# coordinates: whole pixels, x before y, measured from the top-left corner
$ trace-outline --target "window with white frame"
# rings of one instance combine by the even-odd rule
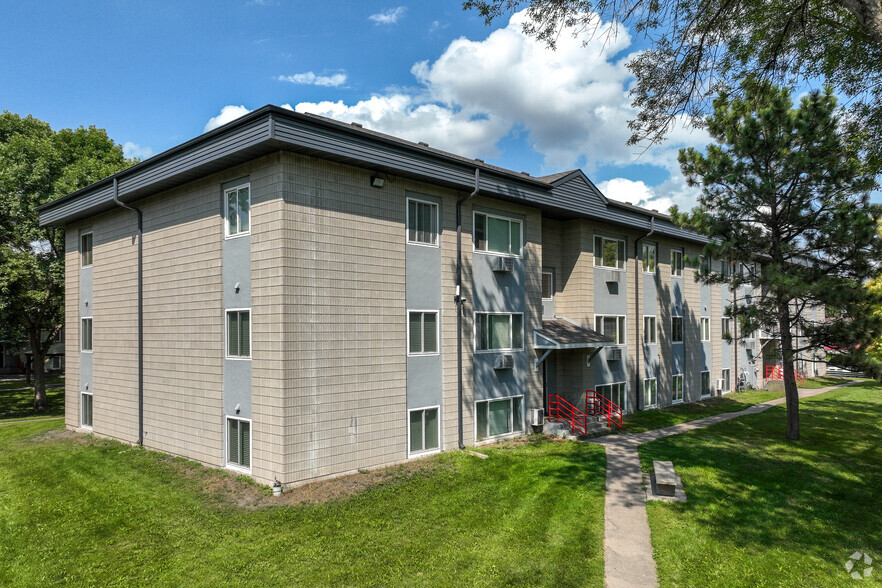
[[[236,309],[226,311],[227,351],[227,356],[237,358],[250,358],[251,353],[250,344],[251,337],[250,314],[250,310],[246,309]]]
[[[554,287],[553,272],[549,270],[542,270],[542,300],[552,300],[554,293]]]
[[[710,371],[701,371],[701,396],[703,397],[711,395],[710,376]]]
[[[49,358],[48,361],[48,368],[51,370],[61,370],[61,357],[56,355]]]
[[[684,264],[683,259],[683,249],[671,249],[671,276],[682,276]]]
[[[227,465],[247,469],[251,468],[251,422],[246,419],[241,419],[227,416]]]
[[[599,333],[605,336],[613,339],[615,344],[626,344],[626,338],[625,317],[614,315],[595,315],[595,330]]]
[[[678,403],[683,402],[684,398],[684,382],[682,374],[674,374],[672,377],[672,403]]]
[[[408,346],[408,350],[409,354],[438,354],[438,311],[409,311]]]
[[[731,371],[728,367],[721,370],[722,390],[720,391],[731,391]]]
[[[720,260],[720,271],[722,279],[728,279],[730,274],[730,262],[724,260]]]
[[[494,350],[523,350],[523,313],[485,313],[477,312],[475,316],[475,347],[477,351]]]
[[[700,255],[700,267],[703,273],[710,273],[712,270],[712,258],[708,256]]]
[[[243,185],[230,188],[224,191],[224,198],[226,214],[226,236],[233,236],[250,234],[250,184]]]
[[[428,408],[415,409],[409,411],[409,430],[408,434],[409,438],[409,454],[415,454],[439,449],[439,407],[430,407]]]
[[[523,414],[523,396],[517,396],[503,399],[482,401],[476,402],[476,440],[491,438],[516,432],[524,431]]]
[[[80,236],[80,247],[81,267],[88,267],[93,265],[93,234],[91,233],[85,233]]]
[[[618,382],[616,383],[607,384],[596,386],[596,392],[618,406],[622,411],[626,411],[626,404],[627,400],[626,393],[626,382]]]
[[[683,318],[680,316],[672,316],[671,319],[671,339],[672,343],[683,343]]]
[[[725,340],[731,336],[731,319],[727,317],[723,317],[721,320],[721,338]]]
[[[92,317],[83,317],[81,320],[81,351],[92,351],[93,347],[93,321]]]
[[[701,339],[703,341],[710,341],[710,317],[700,317]]]
[[[483,213],[476,213],[474,215],[474,242],[475,250],[516,256],[521,256],[522,240],[522,224],[519,220]]]
[[[645,344],[653,344],[657,343],[657,318],[654,316],[644,316],[644,321],[643,340]]]
[[[648,378],[644,380],[644,408],[650,408],[658,406],[657,389],[657,378]]]
[[[654,274],[656,270],[656,260],[657,248],[655,244],[649,243],[644,243],[642,246],[642,272],[647,273]]]
[[[93,424],[93,397],[92,393],[86,392],[81,392],[81,427],[86,428],[92,428]]]
[[[594,240],[594,254],[595,266],[619,269],[624,269],[625,259],[625,241],[621,239],[610,238],[605,236],[595,235]]]
[[[407,242],[417,244],[430,245],[434,246],[438,244],[439,220],[438,205],[434,203],[410,198],[407,199]]]

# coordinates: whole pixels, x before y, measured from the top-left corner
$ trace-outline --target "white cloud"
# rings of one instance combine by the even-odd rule
[[[311,72],[300,73],[291,75],[281,75],[276,78],[279,81],[284,81],[299,84],[322,86],[337,87],[343,85],[347,79],[346,73],[338,73],[328,76],[321,76]]]
[[[250,110],[243,106],[227,105],[222,108],[220,114],[208,120],[204,128],[203,132],[206,132],[232,121],[248,113]]]
[[[376,14],[370,15],[368,18],[376,24],[395,24],[404,14],[406,10],[405,6],[400,6],[393,9],[389,9]]]
[[[132,142],[127,142],[123,144],[123,153],[126,158],[138,158],[142,160],[149,158],[154,154],[152,148],[145,146],[141,146]]]

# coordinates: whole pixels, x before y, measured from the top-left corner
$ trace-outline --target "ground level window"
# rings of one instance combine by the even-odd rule
[[[250,468],[251,464],[251,440],[250,429],[251,425],[250,421],[227,417],[227,442],[228,452],[227,461],[229,465],[245,468]]]
[[[722,387],[721,391],[731,391],[731,370],[727,368],[726,369],[722,369],[721,373]]]
[[[683,375],[681,374],[675,374],[672,378],[672,402],[675,403],[683,402],[684,398]]]
[[[600,385],[596,387],[596,392],[615,404],[624,411],[626,410],[626,385],[623,381],[618,383]]]
[[[710,371],[701,371],[701,397],[708,396],[711,394],[710,379]]]
[[[481,440],[524,430],[523,419],[523,396],[509,398],[476,402],[477,439]]]
[[[656,407],[658,405],[657,392],[657,378],[650,378],[648,379],[644,379],[644,408]]]
[[[92,428],[93,424],[93,394],[83,392],[81,395],[81,426],[85,428]]]
[[[411,410],[409,414],[409,450],[411,454],[439,449],[439,428],[438,407],[430,408]]]

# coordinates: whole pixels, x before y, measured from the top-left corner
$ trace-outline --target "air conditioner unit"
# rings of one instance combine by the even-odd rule
[[[621,361],[622,357],[622,348],[616,347],[608,350],[606,357],[607,361]]]
[[[543,425],[544,421],[544,409],[540,408],[532,408],[531,411],[531,426],[539,426]]]
[[[497,272],[511,272],[513,269],[513,262],[512,258],[508,257],[494,257],[492,264],[492,271]]]
[[[724,389],[724,385],[725,383],[723,378],[719,378],[718,380],[717,378],[717,390],[722,390]]]
[[[499,355],[497,358],[496,364],[494,365],[494,369],[513,369],[513,356],[510,354],[505,354],[503,355]]]
[[[619,283],[620,281],[622,272],[617,271],[607,270],[606,273],[605,282],[610,283]]]

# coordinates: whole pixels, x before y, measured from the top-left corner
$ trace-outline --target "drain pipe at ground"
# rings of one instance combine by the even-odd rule
[[[135,212],[137,216],[138,244],[137,258],[138,288],[137,298],[138,302],[138,425],[138,437],[137,444],[143,446],[144,429],[143,424],[144,408],[143,393],[144,389],[143,350],[143,248],[142,244],[143,238],[143,219],[141,209],[123,203],[119,199],[118,179],[114,176],[113,183],[113,201],[121,207]]]
[[[464,299],[462,291],[462,205],[476,196],[479,191],[479,182],[480,170],[475,168],[474,190],[470,194],[459,199],[456,204],[457,248],[456,281],[455,297],[457,316],[457,362],[458,384],[458,449],[465,449],[463,441],[463,378],[462,355],[462,316]]]
[[[643,405],[644,401],[640,385],[640,370],[641,352],[643,345],[641,338],[640,291],[640,282],[642,275],[639,254],[640,256],[639,245],[642,240],[654,234],[655,230],[654,216],[650,216],[650,229],[648,233],[640,237],[635,240],[635,259],[636,263],[635,292],[635,311],[636,353],[635,374],[636,378],[635,387],[637,398],[636,404],[638,411],[642,410],[646,407]],[[658,258],[658,248],[656,248],[655,262],[657,270]]]

